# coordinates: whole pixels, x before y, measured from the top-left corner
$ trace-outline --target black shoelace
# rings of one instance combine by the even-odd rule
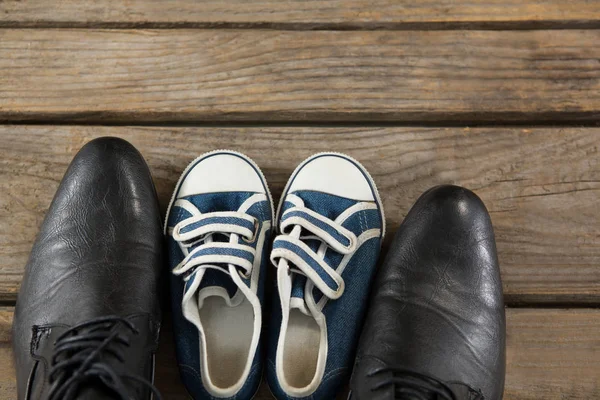
[[[130,336],[140,334],[134,325],[124,318],[110,316],[91,320],[73,327],[62,334],[56,341],[49,376],[51,387],[48,400],[75,400],[80,389],[88,383],[100,383],[115,394],[117,399],[127,400],[131,399],[131,395],[125,383],[127,381],[134,381],[150,389],[156,400],[161,400],[160,393],[150,382],[138,376],[125,374],[117,374],[111,366],[102,360],[111,357],[123,363],[125,350],[130,344]],[[118,332],[121,326],[126,327],[127,334]]]
[[[454,391],[444,382],[432,376],[400,368],[385,367],[369,373],[368,377],[373,377],[380,374],[389,373],[386,377],[377,382],[370,390],[375,391],[384,387],[393,385],[396,400],[462,400],[464,399],[458,399]],[[484,400],[483,394],[470,389],[471,394],[471,400]]]

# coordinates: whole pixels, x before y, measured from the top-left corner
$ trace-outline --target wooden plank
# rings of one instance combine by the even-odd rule
[[[5,399],[16,399],[16,392],[17,392],[14,366],[12,356],[11,332],[13,309],[12,307],[0,307],[0,398]]]
[[[364,163],[378,184],[385,208],[389,232],[386,244],[420,193],[433,186],[445,183],[459,184],[475,190],[485,202],[491,213],[495,229],[506,299],[508,303],[600,304],[600,156],[600,128],[435,128],[366,127],[362,128],[283,127],[197,128],[45,126],[0,126],[0,284],[0,300],[14,301],[32,243],[45,213],[70,160],[83,144],[94,137],[110,135],[123,137],[139,148],[151,167],[162,207],[164,211],[178,177],[189,162],[202,152],[225,147],[244,152],[254,159],[264,171],[274,196],[278,199],[289,176],[299,162],[313,153],[332,150],[347,153]]]
[[[557,309],[507,309],[507,367],[505,400],[588,400],[600,397],[600,337],[597,333],[600,329],[600,310],[588,309],[565,310]],[[189,398],[180,380],[173,348],[173,334],[167,318],[157,359],[156,383],[164,398],[171,400],[185,400]],[[10,346],[10,327],[12,316],[12,308],[5,307],[0,309],[0,377],[0,395],[4,398],[16,398],[16,386]],[[272,399],[267,387],[263,383],[256,400]]]
[[[507,309],[507,367],[505,399],[533,400],[544,399],[600,399],[600,322],[600,310],[594,309],[565,310],[537,309]]]
[[[486,31],[301,31],[243,30],[131,30],[0,29],[0,121],[80,121],[106,123],[227,121],[356,121],[448,122],[452,121],[485,122],[600,121],[600,30]]]
[[[431,28],[454,26],[458,23],[468,27],[511,26],[515,23],[520,27],[560,27],[600,21],[600,6],[597,2],[586,0],[535,0],[531,1],[509,0],[482,0],[471,2],[448,0],[412,1],[404,0],[344,0],[324,1],[267,0],[258,2],[250,2],[243,0],[211,1],[182,0],[175,2],[156,0],[108,0],[92,1],[62,0],[49,6],[42,0],[4,0],[0,5],[0,27],[25,26],[33,27],[48,26],[84,26],[88,27],[109,26],[165,26],[169,27],[200,26],[284,27],[290,29],[344,28],[363,29],[398,29],[406,26],[427,25]]]

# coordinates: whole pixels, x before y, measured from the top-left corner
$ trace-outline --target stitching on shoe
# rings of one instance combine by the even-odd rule
[[[193,372],[194,377],[200,379],[201,379],[200,373],[194,368],[193,367],[186,364],[179,364],[180,369],[182,369],[184,370],[183,372],[191,373],[190,372],[185,370],[192,370],[190,371]]]

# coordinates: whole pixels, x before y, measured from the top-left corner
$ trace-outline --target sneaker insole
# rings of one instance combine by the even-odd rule
[[[303,388],[309,385],[315,376],[318,358],[320,343],[320,329],[313,317],[307,316],[297,309],[292,309],[290,312],[288,326],[284,344],[283,367],[286,380],[289,385],[296,388]]]
[[[208,373],[213,384],[219,388],[225,389],[234,385],[241,378],[247,363],[254,329],[254,312],[252,306],[248,300],[244,299],[242,303],[235,307],[228,306],[223,298],[215,296],[206,298],[199,312],[206,339],[208,364]]]

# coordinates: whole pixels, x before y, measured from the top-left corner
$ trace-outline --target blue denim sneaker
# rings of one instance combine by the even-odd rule
[[[277,268],[277,290],[269,334],[267,376],[270,389],[277,399],[333,399],[349,375],[368,297],[369,289],[374,273],[385,229],[382,205],[374,182],[362,165],[346,155],[331,153],[316,154],[303,162],[292,175],[284,191],[277,214],[278,235],[274,240],[271,261]]]
[[[165,228],[171,277],[171,289],[174,330],[178,362],[183,382],[194,399],[251,399],[258,390],[262,375],[260,339],[263,315],[264,288],[271,236],[273,216],[272,200],[264,177],[255,163],[244,155],[232,151],[220,150],[200,156],[188,166],[178,182],[168,210]]]

